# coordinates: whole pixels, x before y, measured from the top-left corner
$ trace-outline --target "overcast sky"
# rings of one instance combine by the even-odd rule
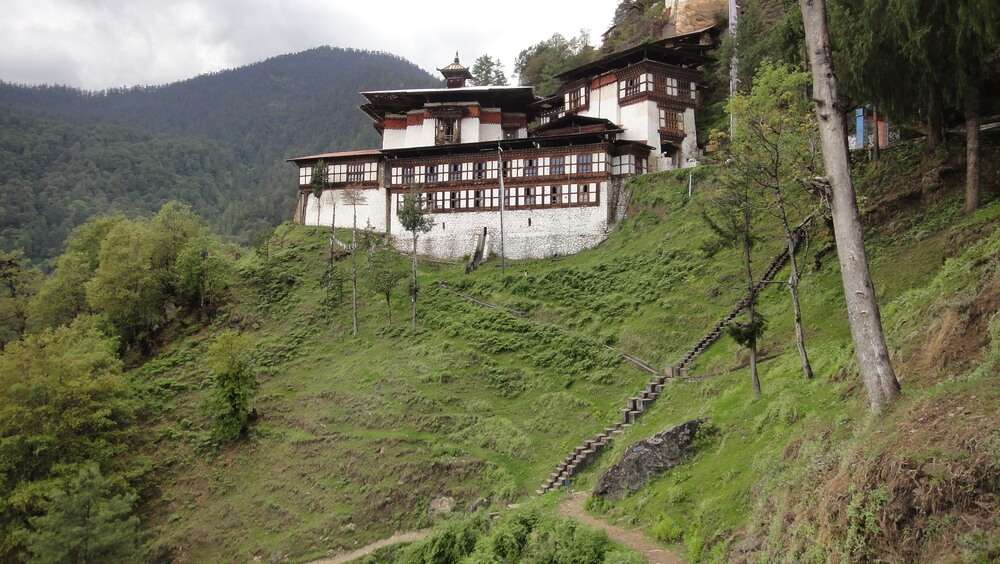
[[[557,32],[572,36],[586,28],[595,42],[610,23],[618,0],[423,0],[0,0],[0,80],[23,83],[59,83],[91,89],[169,82],[212,71],[243,65],[283,53],[296,52],[324,44],[388,51],[411,60],[429,71],[449,63],[457,49],[466,65],[483,52],[500,57],[509,70],[518,51]]]

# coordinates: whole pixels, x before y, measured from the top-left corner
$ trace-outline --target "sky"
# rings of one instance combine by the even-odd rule
[[[62,84],[88,89],[168,83],[208,72],[244,65],[278,55],[325,45],[387,51],[411,60],[428,71],[449,64],[457,51],[467,67],[484,52],[501,59],[510,74],[512,64],[519,51],[558,32],[571,37],[586,29],[596,43],[611,21],[618,0],[506,0],[490,2],[471,0],[59,0],[0,0],[0,80],[28,84]]]

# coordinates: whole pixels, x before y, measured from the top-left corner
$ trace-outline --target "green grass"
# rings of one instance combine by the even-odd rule
[[[235,304],[209,328],[195,325],[132,375],[153,398],[156,442],[149,447],[163,480],[147,514],[159,547],[191,561],[244,561],[277,555],[303,561],[431,524],[427,511],[430,500],[443,494],[457,498],[459,510],[481,497],[502,504],[530,494],[574,445],[616,420],[622,403],[649,379],[607,349],[608,344],[662,367],[672,364],[741,296],[740,262],[731,248],[707,258],[701,249],[711,236],[700,217],[713,190],[711,166],[693,170],[644,176],[630,183],[634,194],[630,218],[598,248],[561,259],[512,262],[504,274],[493,259],[469,276],[456,265],[421,265],[420,327],[408,329],[408,303],[402,283],[392,302],[394,325],[386,329],[384,301],[362,287],[360,335],[351,336],[349,304],[328,315],[320,307],[328,230],[285,225],[274,234],[267,261],[255,253],[244,257],[245,280]],[[741,353],[727,338],[710,348],[691,369],[705,381],[672,384],[642,419],[574,485],[585,488],[631,443],[693,417],[707,417],[717,431],[690,461],[620,502],[597,505],[606,516],[685,543],[691,557],[722,560],[735,532],[750,527],[761,510],[754,498],[807,475],[812,465],[834,464],[837,449],[857,439],[868,421],[857,378],[834,253],[815,266],[814,256],[830,239],[820,226],[801,255],[804,317],[816,381],[803,382],[794,348],[787,293],[777,284],[764,292],[761,307],[770,323],[762,344],[763,398],[753,401]],[[972,218],[958,218],[953,194],[882,221],[868,233],[873,269],[894,351],[908,352],[922,335],[917,319],[944,298],[968,290],[982,273],[968,258],[942,268],[943,260],[996,231],[1000,203],[992,202]],[[200,408],[209,380],[201,359],[215,331],[235,326],[254,340],[261,369],[257,420],[247,441],[218,450],[207,441],[209,423]],[[885,184],[921,157],[912,153],[888,154],[885,164],[861,171],[859,185],[871,202],[892,192]],[[485,300],[528,312],[525,318],[475,305],[435,285],[441,280]],[[759,272],[781,248],[781,240],[765,237],[754,251]],[[909,403],[922,393],[901,374]],[[688,173],[694,174],[695,198],[687,199]],[[800,456],[789,458],[789,445],[796,445]],[[763,217],[761,226],[773,230],[773,220]]]

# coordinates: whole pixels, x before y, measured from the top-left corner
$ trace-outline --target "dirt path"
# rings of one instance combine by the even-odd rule
[[[309,564],[344,564],[372,554],[378,549],[396,544],[414,542],[418,541],[426,537],[431,531],[431,529],[420,530],[401,533],[396,533],[389,538],[380,540],[355,550],[351,552],[339,555],[331,558],[316,560]]]
[[[684,560],[671,550],[659,544],[638,531],[626,529],[612,525],[587,513],[583,506],[588,494],[581,492],[577,492],[568,496],[559,506],[558,510],[560,514],[580,522],[592,528],[604,531],[610,539],[642,554],[650,564],[683,564]]]

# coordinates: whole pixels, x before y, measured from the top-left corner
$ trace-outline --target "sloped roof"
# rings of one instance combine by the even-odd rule
[[[336,152],[332,152],[288,158],[285,162],[292,162],[312,160],[325,159],[351,158],[362,157],[373,157],[382,155],[382,151],[378,149],[363,149],[359,150]]]

